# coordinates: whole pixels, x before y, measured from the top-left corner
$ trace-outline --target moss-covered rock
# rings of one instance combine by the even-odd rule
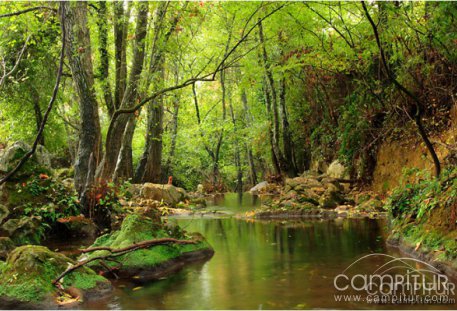
[[[102,246],[117,249],[127,247],[140,242],[150,240],[162,238],[172,238],[190,240],[196,240],[197,244],[192,244],[180,245],[174,244],[154,246],[146,249],[137,250],[123,255],[115,259],[122,264],[119,268],[117,262],[107,262],[107,264],[120,269],[116,273],[121,277],[128,278],[135,277],[136,280],[154,279],[159,278],[183,266],[185,262],[210,258],[213,254],[213,249],[200,234],[189,234],[178,227],[170,227],[154,221],[150,218],[137,214],[131,214],[126,217],[123,222],[120,230],[114,232],[100,237],[96,240],[92,247]],[[95,261],[90,264],[95,270],[105,271],[98,261]],[[88,258],[108,254],[108,251],[97,251],[90,254]]]
[[[0,260],[2,260],[6,259],[8,254],[15,248],[15,244],[14,243],[10,238],[6,237],[0,237]]]
[[[162,201],[167,204],[174,206],[181,201],[185,200],[188,197],[184,189],[171,185],[165,184],[161,184],[145,183],[141,191],[142,198],[153,200]]]
[[[39,145],[32,156],[10,180],[21,180],[30,176],[42,173],[45,174],[51,174],[51,159],[49,153],[43,146]],[[24,142],[18,141],[3,151],[0,155],[0,172],[8,172],[14,168],[25,154],[31,150],[31,147]]]
[[[40,224],[41,222],[41,217],[31,216],[33,217],[26,217],[16,218],[10,219],[3,224],[1,228],[17,245],[32,244],[39,244],[44,235],[43,228]]]
[[[0,306],[7,308],[43,308],[48,309],[55,308],[61,303],[64,293],[51,283],[70,265],[74,265],[76,263],[69,258],[61,254],[52,252],[48,248],[41,246],[34,246],[28,245],[16,248],[8,257],[7,262],[0,265],[2,272],[0,275]],[[106,279],[87,267],[81,267],[64,277],[61,282],[64,289],[74,293],[77,291],[79,298],[73,297],[79,302],[86,298],[99,297],[108,294],[112,289],[111,283]]]

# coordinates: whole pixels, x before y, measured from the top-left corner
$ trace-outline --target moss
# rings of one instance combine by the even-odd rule
[[[73,260],[61,254],[53,252],[42,246],[33,246],[29,245],[16,248],[9,256],[7,262],[2,264],[2,272],[0,276],[0,297],[5,297],[22,302],[38,302],[43,300],[47,297],[51,297],[57,294],[57,289],[52,285],[52,281],[66,269],[71,264],[76,264]],[[109,282],[88,268],[82,267],[75,272],[68,275],[63,279],[63,284],[65,288],[70,286],[85,290],[94,289],[99,282]]]
[[[92,270],[87,269],[83,272],[76,271],[72,273],[65,277],[63,284],[66,287],[72,286],[83,290],[87,290],[92,289],[96,287],[98,283],[107,281],[104,277],[97,274]]]
[[[119,257],[117,260],[122,263],[122,268],[126,269],[135,268],[144,268],[153,267],[180,256],[185,253],[205,249],[211,249],[210,245],[199,234],[191,235],[186,234],[178,227],[167,227],[162,224],[154,222],[152,219],[138,214],[127,215],[123,222],[120,230],[116,231],[109,235],[105,235],[97,239],[92,246],[105,246],[113,248],[120,248],[129,246],[133,244],[148,240],[170,237],[180,239],[194,239],[200,241],[196,244],[182,245],[175,244],[155,246],[147,249],[143,249],[128,253]],[[108,254],[107,250],[90,253],[90,257],[98,256]],[[90,265],[94,267],[98,266],[98,262],[95,261]],[[116,262],[108,262],[109,265],[116,266]]]

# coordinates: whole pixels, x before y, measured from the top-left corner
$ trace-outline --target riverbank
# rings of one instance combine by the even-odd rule
[[[285,179],[284,185],[263,183],[262,187],[255,187],[255,192],[259,195],[261,202],[261,208],[245,213],[244,217],[259,218],[294,218],[298,217],[311,218],[336,218],[340,217],[347,218],[383,218],[387,217],[387,211],[383,208],[384,204],[382,197],[374,192],[366,191],[356,191],[341,183],[341,179],[331,177],[326,174],[320,174],[308,171],[298,177]]]

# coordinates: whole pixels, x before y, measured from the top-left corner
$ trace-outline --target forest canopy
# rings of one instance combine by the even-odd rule
[[[247,189],[262,180],[282,175],[293,177],[311,167],[319,168],[319,163],[338,159],[350,169],[351,178],[370,181],[376,147],[386,137],[407,133],[421,137],[433,158],[434,148],[429,138],[432,133],[446,126],[448,113],[452,107],[456,89],[455,70],[457,36],[455,18],[456,11],[453,2],[242,2],[199,2],[8,2],[0,6],[0,120],[0,143],[5,147],[18,140],[42,145],[52,153],[54,167],[75,167],[75,187],[83,201],[86,188],[99,180],[165,183],[171,175],[175,184],[191,190],[201,183],[210,191],[238,190]],[[435,173],[440,174],[440,162],[435,160]]]

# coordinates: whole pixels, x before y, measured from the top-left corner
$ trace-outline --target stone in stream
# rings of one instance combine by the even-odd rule
[[[116,262],[106,261],[107,265],[116,269],[116,275],[122,278],[130,278],[134,280],[147,280],[158,279],[167,275],[183,267],[186,263],[210,258],[214,252],[212,248],[204,238],[199,233],[188,234],[178,226],[167,226],[148,217],[138,214],[130,214],[123,221],[120,230],[102,236],[97,239],[91,247],[108,247],[114,249],[124,248],[145,241],[163,238],[173,238],[181,240],[193,240],[197,242],[196,244],[186,244],[184,245],[172,244],[153,246],[148,248],[140,249],[127,253],[115,258],[121,265]],[[90,258],[97,256],[103,256],[110,253],[108,251],[103,250],[90,253],[81,257],[81,259]],[[107,271],[104,269],[97,260],[89,264],[94,269],[103,273]]]
[[[324,174],[322,175],[312,172],[305,172],[301,176],[293,178],[287,178],[280,194],[276,196],[269,197],[268,200],[261,198],[263,208],[256,214],[264,218],[271,214],[271,217],[278,217],[288,213],[293,217],[302,216],[307,217],[309,216],[332,217],[338,213],[329,210],[347,202],[346,194],[343,188],[336,179]],[[314,209],[317,213],[312,213]]]
[[[87,267],[82,267],[66,275],[61,281],[61,283],[66,292],[79,297],[72,297],[63,295],[52,283],[69,265],[73,265],[77,262],[61,254],[50,251],[47,247],[39,246],[25,245],[17,248],[9,254],[6,262],[0,262],[0,307],[7,309],[11,308],[18,309],[55,309],[68,302],[72,302],[72,306],[79,303],[85,299],[93,299],[102,297],[108,295],[112,290],[112,286],[110,282],[102,276],[98,275],[92,270]]]
[[[163,200],[166,203],[174,206],[181,201],[185,200],[187,197],[185,190],[181,188],[166,184],[161,184],[145,183],[142,188],[141,192],[141,196],[145,199],[161,201]]]
[[[267,188],[268,184],[268,182],[266,181],[262,181],[250,189],[249,192],[254,195],[260,194],[258,193],[261,192]]]

